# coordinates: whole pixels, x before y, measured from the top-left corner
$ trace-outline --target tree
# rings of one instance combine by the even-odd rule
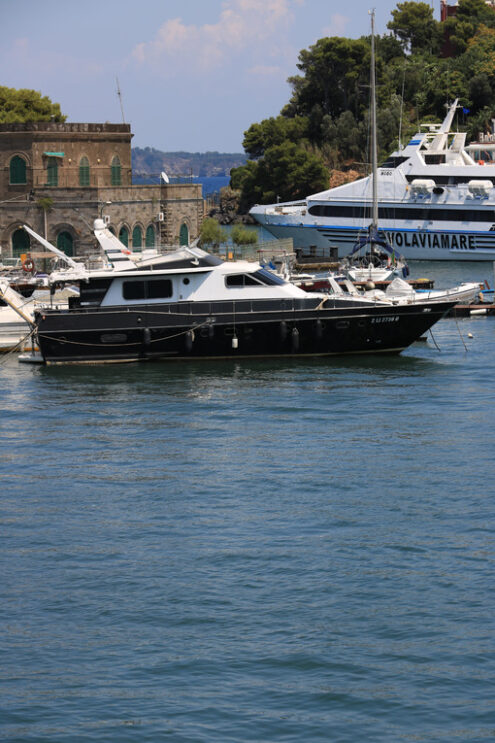
[[[337,37],[322,38],[307,50],[300,51],[297,67],[305,76],[293,76],[288,81],[294,90],[289,104],[281,111],[286,116],[308,115],[316,104],[321,106],[323,113],[336,117],[345,110],[352,110],[355,114],[367,105],[368,96],[365,87],[369,81],[370,59],[370,45],[367,39],[349,39]]]
[[[392,11],[392,20],[388,22],[387,26],[402,43],[406,47],[410,49],[411,55],[420,52],[438,53],[442,37],[440,24],[434,20],[432,7],[425,2],[416,2],[408,0],[398,4],[396,9]]]
[[[215,219],[209,217],[205,218],[201,226],[200,235],[200,240],[201,244],[217,247],[222,243],[227,242],[228,238],[224,230],[222,230],[219,224]]]
[[[241,208],[248,208],[255,203],[270,203],[279,200],[283,201],[299,199],[311,192],[322,190],[328,187],[328,172],[321,160],[317,155],[294,143],[286,141],[281,144],[268,148],[261,159],[256,162],[248,161],[247,165],[231,171],[231,187],[241,190]]]
[[[252,229],[249,229],[242,225],[237,224],[232,227],[231,234],[231,239],[235,245],[245,245],[256,244],[258,240],[257,232]]]
[[[40,92],[27,89],[22,89],[18,90],[11,88],[0,86],[0,123],[10,123],[40,121],[51,121],[62,122],[66,120],[66,116],[62,115],[59,103],[54,103],[46,96],[42,96]]]
[[[255,159],[263,156],[265,150],[270,147],[278,145],[286,141],[299,142],[307,137],[308,133],[308,123],[307,118],[300,116],[290,118],[280,115],[277,117],[273,117],[264,120],[258,124],[252,124],[244,134],[243,147],[250,158]]]

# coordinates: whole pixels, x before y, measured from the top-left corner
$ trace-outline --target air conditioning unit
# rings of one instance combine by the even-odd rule
[[[103,220],[105,224],[105,225],[109,225],[111,220],[109,215],[103,215]]]
[[[163,212],[159,212],[157,217],[157,221],[161,222],[164,221],[164,214]]]

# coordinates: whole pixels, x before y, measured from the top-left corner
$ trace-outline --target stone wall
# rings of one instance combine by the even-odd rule
[[[127,233],[129,247],[133,247],[132,234],[141,231],[143,247],[146,233],[154,230],[154,245],[176,245],[187,240],[191,242],[199,235],[205,208],[200,184],[186,184],[132,185],[131,160],[131,134],[129,125],[103,124],[67,124],[41,122],[28,124],[0,124],[0,244],[3,258],[11,258],[14,252],[19,253],[19,229],[25,224],[57,246],[61,236],[71,243],[73,256],[91,255],[96,247],[92,227],[95,219],[104,215],[117,237],[123,229]],[[11,183],[10,162],[17,154],[26,161],[26,177],[24,183]],[[47,158],[54,156],[57,162],[58,185],[47,185]],[[116,155],[121,163],[121,185],[112,185],[111,162]],[[89,162],[89,185],[80,185],[80,163],[83,156]]]

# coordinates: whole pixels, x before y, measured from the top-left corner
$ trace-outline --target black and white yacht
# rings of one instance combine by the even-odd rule
[[[373,352],[399,352],[418,339],[454,306],[455,301],[435,302],[430,301],[393,305],[389,302],[354,295],[309,293],[253,262],[227,262],[198,248],[184,247],[170,254],[157,257],[148,265],[136,264],[129,260],[125,269],[92,271],[79,279],[79,295],[71,297],[67,309],[44,308],[35,312],[33,330],[41,361],[48,364],[140,361],[154,359],[204,359],[211,358],[322,356],[335,354]]]

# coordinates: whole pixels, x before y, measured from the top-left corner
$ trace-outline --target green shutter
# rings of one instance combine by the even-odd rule
[[[128,247],[129,237],[129,233],[128,228],[124,226],[120,228],[118,239],[127,247]]]
[[[84,156],[81,159],[79,165],[79,185],[84,187],[90,185],[90,171],[88,158]]]
[[[58,186],[58,163],[56,158],[48,158],[47,163],[47,186]]]
[[[180,228],[180,234],[179,239],[180,245],[186,245],[186,247],[189,243],[189,234],[187,224],[183,223]]]
[[[12,253],[14,257],[19,257],[21,254],[29,252],[30,248],[30,239],[28,233],[23,229],[17,229],[12,235]]]
[[[146,230],[145,242],[145,246],[148,248],[156,246],[155,245],[155,230],[153,225],[149,225]]]
[[[57,239],[57,248],[62,251],[69,256],[73,256],[73,238],[71,234],[67,231],[63,231],[58,234]]]
[[[10,164],[10,184],[27,184],[26,165],[26,161],[21,157],[16,155],[11,159]]]
[[[120,160],[118,156],[114,156],[111,165],[111,186],[121,186],[121,165]]]
[[[142,247],[142,231],[141,227],[137,226],[133,228],[132,237],[132,245],[133,249],[141,249]]]

